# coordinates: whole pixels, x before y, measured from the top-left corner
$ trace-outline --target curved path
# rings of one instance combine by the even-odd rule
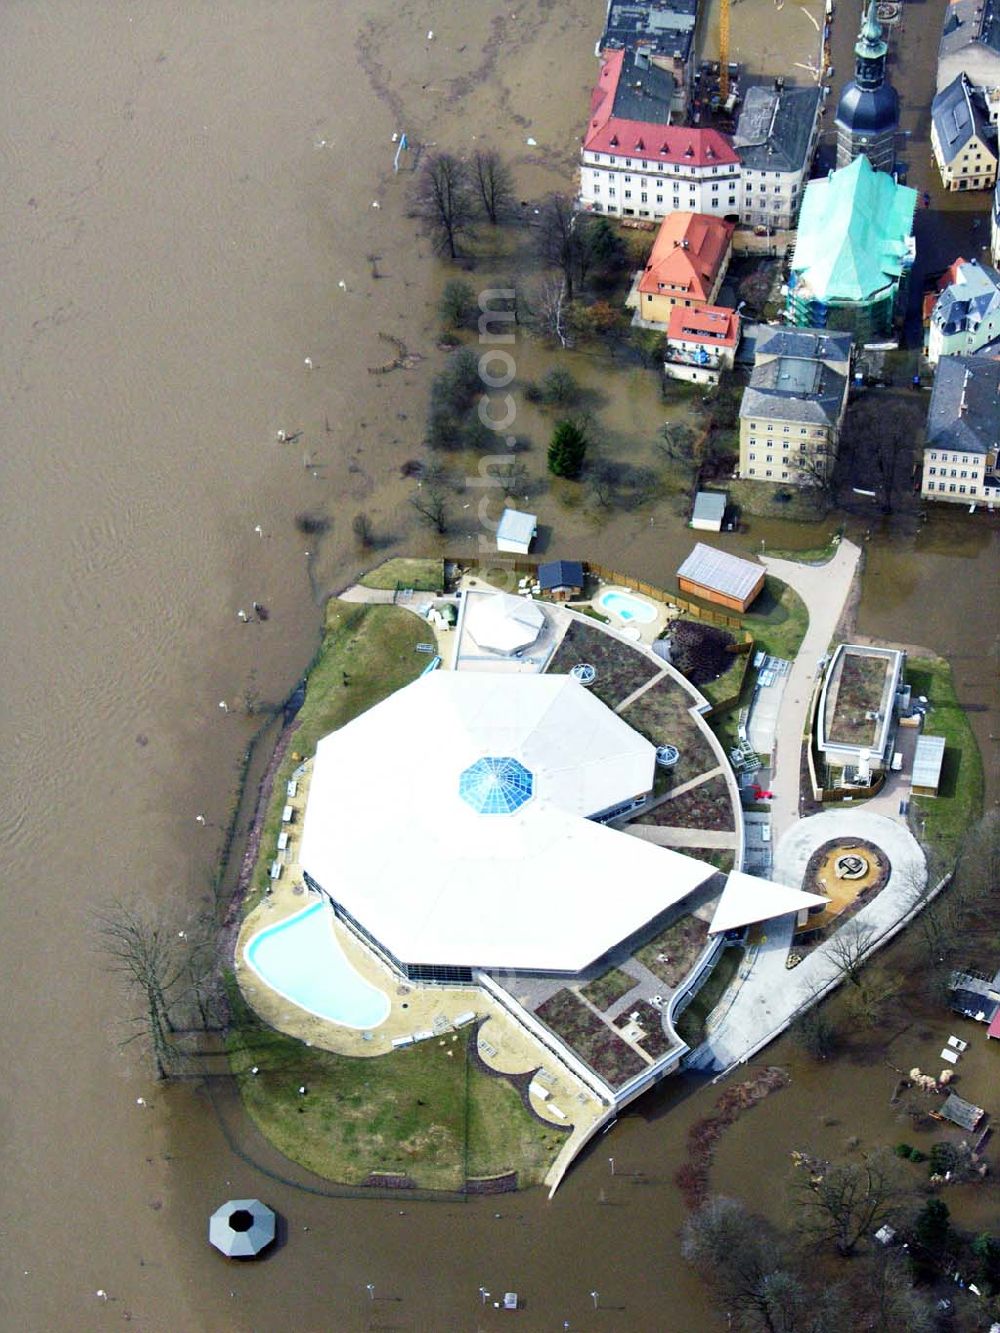
[[[698,1068],[722,1070],[748,1058],[781,1032],[801,1010],[840,980],[840,972],[830,955],[831,939],[818,946],[792,971],[785,966],[794,931],[794,914],[764,923],[761,941],[751,947],[737,982],[727,996],[729,1003],[690,1063]],[[837,837],[860,837],[878,846],[889,857],[891,872],[887,885],[852,919],[872,929],[872,948],[885,941],[916,907],[926,884],[926,864],[923,850],[905,827],[895,820],[859,808],[828,811],[796,822],[776,848],[773,878],[779,882],[799,887],[810,855],[826,842]]]
[[[778,713],[772,784],[775,794],[771,806],[772,837],[775,843],[797,822],[801,747],[809,705],[819,663],[828,650],[849,595],[860,562],[861,548],[847,540],[842,540],[831,560],[822,565],[810,565],[764,556],[763,561],[769,573],[791,586],[804,601],[809,617],[808,629],[787,677]]]

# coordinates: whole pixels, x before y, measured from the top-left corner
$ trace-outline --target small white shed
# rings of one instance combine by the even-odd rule
[[[519,554],[528,554],[537,530],[537,519],[535,515],[510,508],[505,508],[497,526],[496,538],[498,551]]]

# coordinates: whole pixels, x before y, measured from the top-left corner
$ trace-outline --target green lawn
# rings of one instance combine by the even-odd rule
[[[246,906],[252,908],[268,883],[268,870],[280,827],[287,780],[301,759],[313,756],[318,741],[416,677],[427,666],[428,656],[416,652],[416,644],[427,638],[427,629],[413,613],[395,606],[367,606],[331,599],[326,608],[326,628],[322,646],[309,675],[305,696],[292,742],[277,772],[261,838],[260,851]]]
[[[914,797],[914,803],[925,819],[924,836],[946,865],[953,864],[965,833],[982,812],[984,784],[981,756],[966,715],[956,699],[950,665],[941,658],[911,658],[906,661],[905,678],[915,696],[925,695],[931,704],[923,725],[925,734],[945,736],[946,744],[939,793],[935,798]]]
[[[708,978],[675,1024],[678,1035],[693,1048],[697,1047],[704,1038],[706,1021],[737,973],[744,954],[743,947],[731,947],[723,950]]]
[[[382,590],[394,590],[398,587],[421,591],[440,592],[443,588],[443,561],[439,559],[420,559],[395,557],[363,575],[359,581],[362,586]]]
[[[768,574],[763,588],[743,622],[744,626],[754,637],[756,650],[762,650],[774,656],[792,661],[797,653],[808,626],[808,613],[804,603],[791,587]]]
[[[597,1008],[603,1012],[610,1008],[616,1001],[638,985],[636,979],[620,969],[612,968],[581,988],[581,994]]]
[[[229,1058],[248,1113],[262,1134],[283,1154],[326,1179],[357,1185],[374,1172],[406,1175],[422,1188],[460,1190],[468,1177],[489,1176],[516,1168],[520,1186],[540,1181],[564,1142],[566,1130],[546,1126],[526,1111],[516,1089],[505,1079],[486,1075],[465,1059],[471,1030],[446,1038],[444,1047],[435,1039],[373,1059],[350,1058],[308,1047],[259,1023],[232,985],[234,1021],[228,1035]]]
[[[752,659],[754,650],[752,647],[749,654],[734,654],[732,664],[724,673],[715,680],[698,686],[699,690],[714,706],[740,694],[744,675],[750,670],[749,663]]]

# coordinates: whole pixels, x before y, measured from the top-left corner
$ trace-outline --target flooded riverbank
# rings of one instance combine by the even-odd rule
[[[591,5],[499,7],[365,5],[245,4],[202,11],[179,5],[16,5],[6,8],[8,131],[0,212],[9,289],[2,334],[5,520],[0,549],[7,640],[4,738],[11,761],[3,809],[8,890],[3,915],[3,1159],[8,1226],[0,1266],[0,1320],[7,1329],[104,1328],[125,1318],[141,1329],[491,1327],[477,1288],[523,1290],[526,1328],[583,1324],[599,1289],[604,1327],[661,1329],[667,1301],[695,1327],[709,1327],[700,1291],[675,1254],[679,1204],[670,1181],[696,1099],[681,1081],[648,1098],[614,1130],[615,1181],[600,1143],[549,1204],[537,1191],[497,1204],[411,1206],[336,1199],[285,1186],[233,1152],[202,1092],[152,1087],[130,1032],[129,1009],[93,944],[93,913],[114,896],[158,910],[179,929],[206,901],[251,721],[238,706],[248,688],[269,702],[284,698],[312,655],[321,624],[315,594],[345,585],[365,560],[353,547],[351,515],[364,508],[397,550],[429,545],[410,513],[400,463],[419,454],[427,386],[440,361],[433,301],[441,279],[405,210],[406,179],[392,177],[393,131],[464,150],[480,135],[510,154],[525,198],[569,185],[600,18]],[[933,520],[924,536],[873,551],[861,609],[862,629],[957,652],[960,697],[983,707],[976,725],[999,732],[981,580],[997,568],[997,530],[978,521],[953,555],[949,525]],[[589,556],[668,582],[691,536],[668,509],[613,517],[596,527],[550,502],[551,553]],[[231,1268],[205,1244],[206,1218],[222,1199],[243,1192],[265,1196],[287,1219],[287,1243],[257,1268]],[[415,370],[368,376],[385,358],[378,331],[395,331],[426,358]],[[302,512],[330,516],[333,529],[318,547],[293,522]],[[637,430],[655,419],[655,389],[637,385]],[[736,543],[811,544],[761,526]],[[271,610],[267,623],[242,624],[235,613],[256,599]]]

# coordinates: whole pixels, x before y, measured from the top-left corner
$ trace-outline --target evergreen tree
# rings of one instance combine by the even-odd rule
[[[571,419],[563,419],[556,423],[548,450],[548,469],[555,476],[570,479],[578,479],[582,470],[587,448],[587,439],[583,428]]]

